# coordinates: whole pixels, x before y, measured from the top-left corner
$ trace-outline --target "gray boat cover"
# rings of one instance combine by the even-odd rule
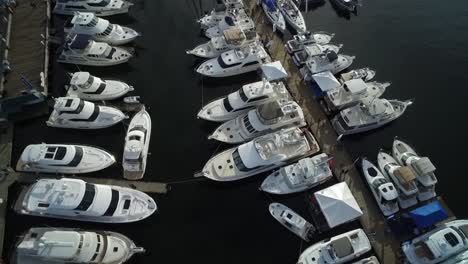
[[[432,163],[429,158],[425,157],[422,157],[413,164],[412,164],[414,169],[418,175],[426,175],[432,173],[436,170],[436,168]]]

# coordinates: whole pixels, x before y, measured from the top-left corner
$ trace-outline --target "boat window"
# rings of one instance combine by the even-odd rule
[[[247,114],[246,116],[244,116],[242,120],[243,120],[243,123],[245,127],[251,135],[252,134],[256,132],[258,131],[254,128],[253,127],[249,120],[249,118]]]
[[[252,65],[259,64],[259,62],[257,61],[254,61],[246,63],[241,67],[247,67]]]
[[[86,183],[85,192],[80,204],[74,209],[80,211],[84,211],[88,210],[91,205],[92,205],[95,195],[96,192],[95,187],[93,184]]]
[[[268,98],[268,96],[266,95],[262,95],[264,96],[260,96],[255,98],[251,98],[249,101],[249,102],[253,102],[261,100]]]
[[[67,5],[66,4],[65,9],[81,9],[83,10],[87,8],[83,6],[81,6]]]
[[[346,92],[350,92],[350,91],[347,84],[345,84],[344,83],[343,88]]]
[[[95,104],[94,107],[92,114],[87,118],[75,118],[69,119],[70,121],[79,122],[92,122],[96,120],[99,115],[100,111],[100,107],[99,106]]]
[[[130,203],[131,201],[127,199],[127,200],[124,201],[123,209],[128,210],[130,206]]]
[[[45,159],[53,159],[54,154],[50,153],[46,153],[45,155]]]
[[[247,102],[248,100],[248,98],[243,89],[242,87],[239,91],[239,95],[242,101]]]
[[[448,233],[444,235],[444,237],[451,246],[454,247],[459,244],[459,241],[456,236],[452,233]]]
[[[81,147],[76,146],[75,149],[75,154],[73,158],[68,164],[62,166],[72,167],[76,167],[81,161],[83,157],[83,148]]]
[[[223,56],[218,56],[217,60],[219,65],[220,65],[220,67],[224,69],[240,65],[241,63],[239,62],[231,64],[229,64],[229,65],[225,63],[222,57]]]
[[[110,2],[112,0],[103,0],[101,1],[96,3],[90,2],[86,3],[90,6],[99,7],[103,7],[107,6]]]
[[[90,22],[90,23],[87,24],[88,27],[94,27],[98,24],[98,20],[95,16]]]
[[[84,84],[80,85],[81,88],[86,89],[90,87],[94,82],[94,77],[91,75],[90,75],[86,82]]]
[[[47,208],[49,207],[49,204],[47,203],[38,203],[38,207]]]
[[[107,28],[106,27],[105,31],[97,35],[105,36],[108,36],[112,31],[114,29],[114,25],[113,24],[109,24]]]
[[[233,108],[230,103],[228,97],[225,97],[223,100],[223,104],[225,109],[229,112],[230,112],[234,109]]]
[[[256,169],[259,166],[252,168],[247,168],[243,162],[239,154],[238,149],[236,149],[233,153],[232,155],[234,162],[236,166],[240,171],[244,171],[244,172]]]
[[[111,48],[109,54],[105,57],[108,59],[112,59],[113,54],[117,51],[115,48]]]
[[[140,138],[140,136],[133,135],[135,136],[131,136],[130,135],[129,140],[133,140],[140,141],[141,136]]]
[[[62,111],[61,110],[60,114],[66,113],[71,114],[77,114],[81,112],[83,110],[85,103],[84,101],[80,99],[80,101],[77,108],[74,110],[66,111],[68,110]],[[67,102],[65,106],[68,107],[71,105],[71,102],[69,106],[68,104],[68,100],[67,101]],[[72,101],[72,99],[69,99],[70,100]]]
[[[373,177],[377,176],[378,174],[377,170],[373,167],[371,167],[367,169],[368,174]]]
[[[67,148],[65,147],[58,147],[56,152],[55,155],[54,160],[61,160],[65,157],[67,150]]]
[[[117,208],[117,207],[119,200],[119,192],[113,189],[112,188],[111,196],[111,200],[108,208],[104,214],[103,216],[112,216]]]

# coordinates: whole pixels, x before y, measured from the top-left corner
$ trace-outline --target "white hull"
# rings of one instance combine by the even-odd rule
[[[111,107],[103,106],[98,106],[100,110],[99,114],[94,121],[86,121],[88,120],[80,121],[75,121],[71,119],[63,119],[56,115],[55,112],[52,113],[48,121],[46,121],[47,126],[60,128],[79,129],[83,129],[87,130],[108,128],[128,118],[124,113],[119,110]],[[76,119],[81,118],[77,117]]]
[[[282,0],[288,4],[289,4],[289,8],[284,8],[281,4],[279,8],[286,22],[298,32],[306,32],[306,26],[304,18],[298,7],[296,6],[292,0]]]
[[[91,101],[99,101],[114,100],[122,97],[129,92],[134,90],[134,88],[125,83],[118,81],[109,80],[105,80],[106,84],[106,89],[101,93],[86,93],[86,91],[71,88],[70,86],[67,87],[68,91],[67,92],[67,97],[76,97],[84,100]]]
[[[228,69],[224,69],[219,71],[213,72],[212,73],[204,71],[196,70],[198,73],[204,76],[216,78],[227,77],[238,75],[250,72],[255,71],[260,68],[261,64],[256,65],[244,67],[233,67]]]

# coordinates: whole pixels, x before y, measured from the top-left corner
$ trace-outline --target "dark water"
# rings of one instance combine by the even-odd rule
[[[301,248],[301,241],[273,220],[266,209],[272,199],[284,203],[308,218],[305,194],[282,197],[269,197],[256,190],[264,177],[257,177],[230,184],[220,184],[205,180],[176,183],[180,181],[193,180],[192,174],[200,169],[214,152],[228,147],[205,139],[214,125],[194,118],[203,103],[237,89],[243,84],[257,80],[255,74],[217,80],[201,79],[192,69],[201,62],[185,54],[185,50],[207,40],[199,36],[199,26],[194,22],[201,9],[210,10],[214,1],[137,0],[130,15],[111,18],[113,22],[127,24],[144,34],[135,44],[137,57],[127,65],[105,69],[81,68],[103,77],[117,77],[133,85],[150,110],[153,126],[150,150],[151,154],[145,180],[173,183],[171,193],[164,195],[153,195],[161,209],[158,214],[138,223],[121,225],[107,225],[18,216],[11,212],[8,217],[7,238],[11,241],[30,226],[75,227],[112,230],[126,234],[149,252],[134,258],[132,263],[295,263]],[[390,146],[393,137],[398,135],[414,144],[421,153],[429,155],[438,168],[438,191],[449,203],[459,217],[467,217],[463,202],[465,157],[462,152],[468,145],[464,139],[466,114],[463,101],[467,96],[468,36],[468,4],[461,0],[446,2],[431,0],[393,1],[369,0],[364,2],[358,16],[342,17],[328,2],[307,14],[308,27],[312,30],[323,30],[336,33],[334,43],[344,43],[343,53],[358,56],[353,67],[369,66],[377,70],[376,80],[393,82],[385,94],[385,98],[416,99],[415,103],[402,118],[383,129],[360,136],[352,136],[345,139],[344,143],[355,157],[366,155],[374,160],[379,148]],[[120,161],[126,127],[121,125],[98,131],[80,131],[46,128],[43,118],[19,124],[15,132],[15,158],[25,146],[34,143],[75,143],[96,145],[111,151]],[[78,70],[73,67],[63,67],[55,64],[54,95],[62,94],[63,72]],[[91,176],[121,178],[120,164]]]

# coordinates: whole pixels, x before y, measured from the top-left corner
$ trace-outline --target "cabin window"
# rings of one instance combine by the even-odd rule
[[[95,194],[96,193],[95,186],[92,184],[86,183],[84,196],[83,197],[80,203],[75,209],[75,210],[82,211],[87,211],[92,204],[94,200]]]
[[[113,252],[118,252],[118,247],[114,247],[113,250]]]
[[[81,161],[83,156],[83,149],[84,148],[76,146],[78,147],[75,147],[75,154],[73,158],[68,164],[67,164],[63,166],[73,167],[77,166]]]
[[[49,207],[49,203],[38,203],[38,207],[44,208],[48,208]]]
[[[112,0],[103,0],[101,1],[96,3],[88,2],[87,4],[90,6],[99,7],[103,7],[107,6],[110,2]]]
[[[246,63],[241,67],[246,67],[258,64],[260,63],[257,61],[253,61],[251,62]]]
[[[123,209],[126,210],[128,210],[130,206],[131,201],[127,199],[127,200],[124,201]]]
[[[86,89],[90,87],[93,83],[94,81],[94,77],[90,75],[86,82],[84,84],[80,85],[81,88]]]
[[[81,9],[83,10],[87,8],[83,6],[81,6],[67,5],[66,4],[65,9]]]
[[[248,115],[247,115],[243,117],[243,123],[245,127],[251,135],[252,134],[256,132],[258,131],[254,128],[249,120],[249,119]]]
[[[113,24],[109,24],[107,28],[101,33],[97,35],[106,36],[107,36],[111,33],[114,28],[114,25]]]
[[[448,233],[444,235],[444,237],[451,246],[452,247],[454,247],[459,244],[459,242],[456,236],[452,233]]]
[[[232,156],[234,160],[234,162],[237,168],[241,171],[249,171],[258,168],[258,167],[251,168],[247,168],[243,162],[239,154],[238,149],[237,149],[233,152]]]
[[[247,102],[248,100],[248,98],[245,93],[243,89],[243,88],[239,90],[239,95],[242,101]]]
[[[110,52],[109,53],[106,57],[108,59],[112,59],[113,55],[117,50],[115,48],[111,48]]]
[[[249,102],[253,102],[261,100],[268,98],[268,96],[264,95],[262,96],[260,96],[255,98],[251,98],[249,101]]]
[[[140,141],[141,137],[139,136],[131,136],[130,135],[129,140],[133,140]]]
[[[66,113],[73,114],[77,114],[81,112],[83,110],[85,103],[84,101],[80,99],[79,102],[78,107],[74,110],[66,111],[68,110],[62,111],[61,110],[60,114]],[[67,102],[65,106],[66,107],[67,107],[71,106],[71,102],[69,106],[68,104],[68,100],[67,101]],[[73,99],[68,99],[71,100]]]
[[[224,69],[240,65],[242,64],[240,62],[236,63],[230,64],[229,65],[225,63],[222,57],[223,56],[218,56],[217,60],[219,65],[220,65],[220,67]]]
[[[234,109],[233,108],[230,103],[228,97],[227,97],[223,99],[223,104],[225,109],[229,112],[230,112]]]
[[[120,197],[119,192],[113,189],[111,191],[111,200],[108,208],[104,214],[103,216],[112,216],[117,208],[117,207],[119,200]]]
[[[45,155],[45,159],[53,159],[54,154],[50,153],[46,153]]]
[[[67,151],[66,147],[58,147],[54,157],[54,160],[62,160],[65,156]]]

